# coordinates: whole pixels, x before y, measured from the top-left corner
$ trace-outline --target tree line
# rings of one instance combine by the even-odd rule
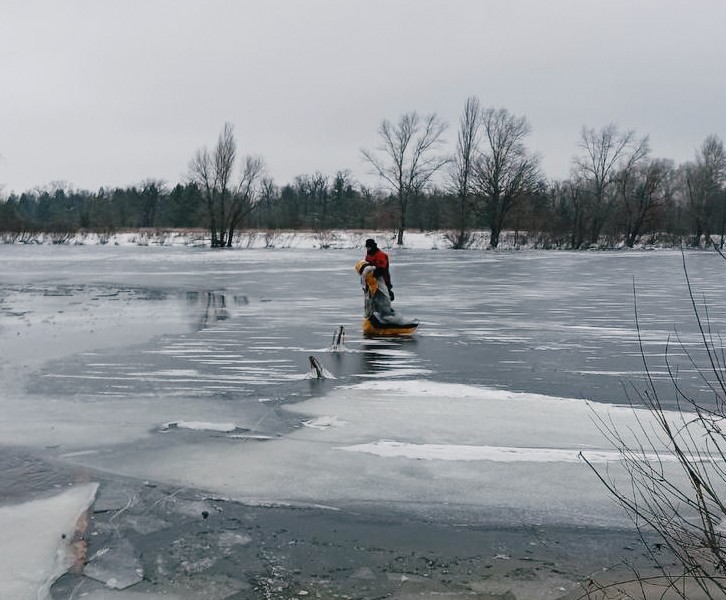
[[[374,188],[359,183],[350,171],[303,173],[281,187],[266,175],[263,157],[253,155],[239,156],[233,126],[225,124],[213,149],[199,148],[190,160],[187,179],[172,186],[156,179],[123,188],[102,188],[92,193],[59,183],[4,198],[0,205],[0,230],[12,232],[75,232],[80,230],[103,232],[140,228],[206,228],[212,247],[230,247],[241,229],[300,229],[322,231],[339,228],[396,230],[398,244],[402,244],[406,230],[448,230],[452,248],[465,248],[473,241],[472,232],[487,228],[491,247],[496,247],[504,230],[514,231],[516,239],[539,247],[581,249],[595,245],[632,247],[643,241],[680,244],[685,238],[693,246],[714,238],[722,248],[726,237],[726,156],[722,139],[710,134],[696,150],[692,161],[677,165],[672,160],[652,156],[648,138],[610,123],[600,129],[583,127],[572,160],[571,177],[561,180],[547,180],[540,167],[540,158],[528,148],[529,121],[502,108],[483,107],[475,96],[466,101],[459,120],[454,151],[445,148],[444,136],[449,126],[435,114],[404,113],[395,123],[385,118],[378,127],[378,147],[361,150],[361,158],[378,177],[381,185]]]

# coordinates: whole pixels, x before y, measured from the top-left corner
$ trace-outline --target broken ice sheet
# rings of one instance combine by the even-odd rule
[[[85,576],[105,584],[108,588],[123,590],[142,581],[143,577],[143,569],[133,546],[125,539],[119,539],[112,547],[102,548],[89,558],[83,572]]]
[[[54,580],[69,568],[73,560],[69,545],[79,518],[92,502],[98,485],[91,483],[71,487],[56,495],[16,505],[0,506],[0,530],[4,533],[0,539],[0,596],[14,600],[47,600],[50,596],[49,589]]]

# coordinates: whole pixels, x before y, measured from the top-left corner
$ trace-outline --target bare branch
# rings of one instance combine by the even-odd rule
[[[376,153],[366,149],[361,150],[362,158],[372,166],[373,170],[389,187],[398,199],[399,209],[398,243],[402,245],[406,222],[408,203],[411,198],[423,191],[437,172],[450,161],[448,157],[440,155],[437,151],[442,142],[442,136],[448,126],[435,113],[422,118],[414,111],[401,116],[396,126],[386,119],[381,122],[378,131],[380,142]]]
[[[201,188],[207,211],[207,216],[211,234],[211,246],[216,247],[231,246],[234,234],[244,217],[257,206],[258,185],[264,171],[264,160],[260,157],[246,156],[238,183],[233,183],[237,149],[233,128],[230,123],[225,123],[212,153],[205,148],[197,150],[189,168],[190,179]]]

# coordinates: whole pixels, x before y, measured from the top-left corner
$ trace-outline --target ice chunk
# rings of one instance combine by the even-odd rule
[[[138,583],[143,579],[143,570],[140,562],[132,545],[126,539],[120,539],[117,545],[111,548],[104,548],[94,554],[89,560],[84,569],[84,575],[95,580],[103,583],[109,588],[122,590]]]
[[[236,431],[240,429],[235,423],[219,423],[196,421],[174,421],[166,423],[161,427],[161,431],[166,431],[172,429],[183,429],[220,432],[225,433]]]
[[[342,426],[346,424],[346,422],[339,419],[335,416],[321,416],[314,419],[303,421],[303,426],[319,429],[326,429],[330,427]]]
[[[93,501],[98,486],[95,482],[72,487],[57,495],[20,504],[0,507],[0,531],[4,532],[0,540],[0,588],[3,597],[15,600],[46,600],[51,597],[49,590],[52,583],[72,565],[73,559],[70,547],[77,522]]]

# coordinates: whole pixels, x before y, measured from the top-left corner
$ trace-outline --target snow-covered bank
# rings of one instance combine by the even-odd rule
[[[16,505],[0,506],[0,531],[4,532],[0,540],[0,597],[15,600],[45,600],[50,598],[50,587],[54,580],[71,567],[77,558],[73,553],[74,536],[80,518],[92,503],[96,493],[97,484],[89,483],[75,486],[54,496]]]
[[[124,246],[162,246],[209,247],[209,233],[204,230],[141,229],[133,231],[109,233],[87,232],[62,232],[58,233],[42,232],[0,232],[0,244],[75,245],[96,246],[101,245]],[[396,246],[396,231],[331,230],[323,231],[276,231],[248,231],[237,234],[231,247],[241,249],[358,249],[364,247],[365,238],[373,237],[383,249]],[[425,250],[452,249],[455,233],[443,231],[405,232],[403,248]],[[552,247],[552,245],[520,232],[506,231],[501,234],[498,250]],[[486,230],[471,231],[466,248],[470,250],[489,250],[490,233]],[[673,247],[673,240],[661,242],[657,240],[653,243],[639,244],[638,249]],[[624,243],[603,242],[598,248],[624,248]]]
[[[23,244],[81,245],[90,246],[105,245],[128,246],[164,246],[209,247],[209,232],[201,230],[143,229],[134,231],[110,233],[85,232],[71,233],[47,233],[40,232],[26,233],[0,233],[0,243]],[[348,249],[363,248],[366,237],[376,238],[381,247],[392,247],[396,241],[396,232],[381,231],[329,230],[325,231],[257,231],[241,232],[235,236],[232,247],[252,249]],[[448,232],[415,232],[405,233],[404,248],[431,249],[450,248],[451,244],[447,238]],[[472,235],[472,248],[484,248],[488,245],[489,237],[488,232],[477,232]]]

